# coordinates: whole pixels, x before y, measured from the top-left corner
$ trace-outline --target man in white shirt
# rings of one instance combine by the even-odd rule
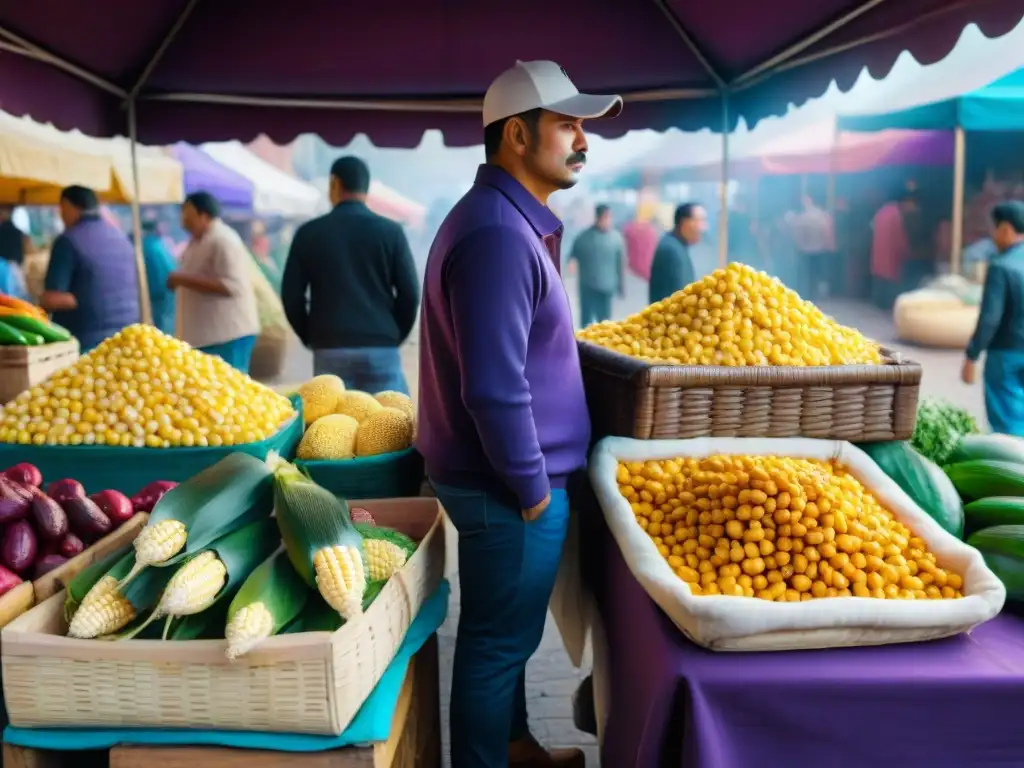
[[[811,194],[803,194],[803,211],[791,214],[787,218],[790,225],[793,240],[798,259],[797,270],[797,284],[793,286],[805,299],[813,300],[830,291],[835,277],[836,251],[833,220],[831,214],[819,206]]]
[[[218,356],[237,369],[247,373],[251,356],[260,327],[256,301],[246,260],[250,258],[246,248],[239,235],[219,218],[220,208],[215,198],[207,192],[196,192],[187,197],[181,208],[182,227],[193,236],[182,255],[180,268],[171,274],[167,282],[169,289],[177,291],[178,325],[180,338],[201,351]]]

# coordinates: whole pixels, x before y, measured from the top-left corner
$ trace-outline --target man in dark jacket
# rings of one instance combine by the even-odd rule
[[[138,268],[133,247],[125,235],[100,216],[98,199],[92,189],[80,186],[71,186],[62,191],[59,204],[60,215],[66,229],[53,243],[40,303],[53,317],[54,321],[65,327],[79,340],[82,352],[88,352],[105,339],[129,325],[141,322]]]
[[[369,211],[366,202],[371,177],[366,163],[355,157],[342,157],[333,163],[330,176],[330,198],[334,208],[330,213],[304,224],[295,234],[284,270],[281,293],[287,319],[302,342],[314,351],[314,374],[337,374],[349,388],[375,393],[386,389],[409,393],[398,350],[413,328],[419,308],[419,279],[406,236],[398,223]]]
[[[690,247],[697,244],[707,228],[707,216],[703,207],[696,203],[686,203],[679,206],[675,212],[673,230],[662,237],[655,252],[652,263],[649,284],[649,303],[655,303],[682,289],[695,280],[695,272],[690,253]]]

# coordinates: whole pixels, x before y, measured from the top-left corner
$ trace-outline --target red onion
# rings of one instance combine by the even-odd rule
[[[19,463],[5,470],[3,474],[9,479],[24,486],[30,486],[38,488],[42,483],[43,479],[40,470],[32,464],[26,463]]]
[[[66,478],[50,483],[46,489],[46,494],[56,501],[61,502],[76,498],[80,498],[85,496],[85,490],[81,483],[73,479]]]
[[[136,512],[151,512],[160,498],[170,490],[177,486],[177,483],[172,481],[155,481],[147,485],[136,494],[131,500],[133,507]]]
[[[89,497],[112,522],[117,527],[132,517],[136,513],[131,501],[123,494],[115,490],[104,490]]]

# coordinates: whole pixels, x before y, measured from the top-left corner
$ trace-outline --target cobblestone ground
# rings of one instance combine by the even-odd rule
[[[597,747],[593,737],[575,730],[572,718],[572,694],[589,670],[586,662],[583,669],[574,669],[565,653],[553,622],[550,616],[540,648],[528,666],[527,691],[532,730],[538,739],[547,745],[578,746],[587,753],[587,766],[599,766]],[[969,409],[981,421],[985,417],[980,387],[968,387],[959,381],[959,369],[962,353],[955,351],[918,349],[894,342],[892,325],[888,314],[859,303],[846,301],[824,301],[821,305],[841,322],[857,327],[866,334],[901,351],[921,363],[924,369],[923,394],[942,397]],[[448,538],[450,556],[449,563],[453,599],[448,619],[439,632],[442,682],[442,719],[447,746],[447,700],[458,615],[459,581],[454,557],[457,539],[451,529]],[[311,354],[293,340],[285,371],[276,383],[301,382],[312,374]],[[613,308],[614,317],[619,318],[641,309],[646,303],[646,284],[631,278],[624,299],[616,299]],[[411,392],[417,392],[418,347],[412,340],[402,351],[403,361]],[[568,292],[575,311],[577,291],[575,281],[570,275],[567,279]]]

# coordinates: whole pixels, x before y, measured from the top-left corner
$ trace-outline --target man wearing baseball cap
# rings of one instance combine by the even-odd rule
[[[472,189],[454,206],[437,233],[427,263],[422,306],[418,445],[437,495],[459,532],[461,607],[450,704],[452,768],[584,766],[580,750],[545,751],[528,732],[525,695],[525,666],[541,639],[569,517],[566,479],[585,465],[590,429],[569,304],[559,273],[562,224],[546,205],[552,192],[573,187],[587,160],[583,120],[615,116],[622,108],[621,97],[580,94],[560,65],[547,61],[519,62],[495,79],[484,97],[483,118],[486,161],[479,169]]]

